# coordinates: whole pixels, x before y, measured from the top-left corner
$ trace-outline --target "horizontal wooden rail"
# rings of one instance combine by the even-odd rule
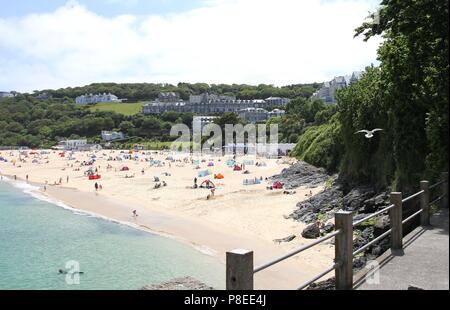
[[[402,224],[404,224],[408,222],[415,217],[423,212],[423,210],[421,209],[402,221]]]
[[[371,214],[368,216],[353,223],[353,227],[354,227],[360,224],[365,222],[370,219],[383,213],[393,208],[395,206],[392,204],[384,208],[383,209]]]
[[[338,230],[325,236],[295,250],[275,259],[255,268],[253,273],[256,273],[265,269],[269,267],[290,257],[300,253],[314,246],[334,237],[340,233],[341,231]]]
[[[353,251],[353,256],[355,256],[362,252],[369,247],[375,243],[381,240],[390,234],[392,230],[390,229],[388,230],[379,236],[369,242],[354,252]]]

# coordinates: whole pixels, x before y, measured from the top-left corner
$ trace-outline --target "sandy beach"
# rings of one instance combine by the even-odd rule
[[[294,194],[283,194],[283,190],[268,190],[266,178],[279,173],[290,164],[288,159],[268,159],[249,156],[236,158],[236,164],[244,169],[237,171],[227,165],[232,157],[193,156],[166,152],[141,151],[137,152],[104,150],[95,152],[77,152],[43,151],[39,150],[22,152],[16,151],[0,151],[5,161],[0,162],[0,173],[10,178],[30,182],[38,185],[41,194],[63,202],[73,208],[93,213],[122,222],[190,244],[206,254],[212,255],[224,263],[225,251],[237,248],[254,250],[255,266],[311,241],[300,237],[305,225],[286,218],[294,209],[297,202],[307,199],[311,190],[313,195],[323,190],[323,185],[313,189],[297,188]],[[327,243],[311,249],[286,261],[261,272],[255,275],[255,289],[293,289],[332,264],[333,247]],[[205,179],[212,181],[215,186],[214,194],[207,188],[193,188],[195,177],[199,187]],[[272,240],[297,235],[290,243],[277,243]],[[86,173],[90,168],[95,175],[100,175],[101,179],[89,180]],[[255,179],[261,184],[244,185],[244,182],[254,183]],[[199,176],[199,172],[212,173],[203,177]],[[102,188],[97,190],[93,186],[97,182]],[[132,210],[137,211],[138,217],[133,217]],[[214,179],[220,173],[224,179]]]

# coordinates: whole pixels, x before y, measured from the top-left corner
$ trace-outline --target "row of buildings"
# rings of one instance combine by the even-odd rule
[[[260,108],[247,108],[249,109],[244,109],[237,112],[238,116],[243,120],[248,123],[259,123],[264,122],[271,118],[276,117],[280,117],[285,115],[285,110],[275,109],[270,111]],[[199,132],[207,125],[214,122],[217,116],[193,116],[192,128],[193,132]]]
[[[352,83],[360,79],[362,72],[360,71],[356,71],[351,74],[353,75],[342,76],[338,76],[329,82],[325,82],[323,86],[316,92],[312,96],[313,99],[320,99],[328,103],[336,103],[336,99],[335,95],[337,90],[344,88],[348,86]]]
[[[101,94],[87,94],[79,96],[75,99],[76,104],[94,104],[104,102],[121,102],[123,101],[116,96],[116,95],[109,93],[105,93]]]
[[[291,101],[287,98],[271,97],[264,100],[259,99],[249,100],[239,100],[234,96],[205,93],[198,95],[191,95],[188,102],[181,100],[177,93],[161,93],[155,101],[144,104],[143,111],[144,114],[159,114],[170,111],[181,112],[189,112],[199,114],[219,114],[227,112],[233,112],[244,116],[247,121],[254,122],[263,121],[274,115],[278,116],[285,113],[283,110],[276,110],[269,113],[266,109],[273,107],[285,106]]]

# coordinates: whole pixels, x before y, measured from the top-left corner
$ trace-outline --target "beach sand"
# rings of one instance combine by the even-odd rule
[[[90,212],[185,242],[225,263],[225,252],[239,247],[254,251],[255,266],[277,257],[311,241],[301,237],[304,224],[286,218],[295,208],[297,202],[310,198],[306,196],[311,190],[313,195],[323,190],[323,185],[313,189],[299,188],[291,195],[282,194],[283,190],[267,190],[265,178],[279,173],[290,164],[287,160],[246,157],[239,157],[235,160],[241,165],[245,160],[264,162],[266,166],[245,165],[250,174],[244,174],[227,166],[227,160],[232,157],[193,156],[192,160],[199,160],[199,170],[191,163],[189,155],[144,151],[131,154],[132,160],[110,160],[130,153],[117,151],[105,150],[94,152],[76,152],[71,155],[66,152],[64,157],[53,151],[39,152],[19,156],[19,151],[1,151],[0,155],[9,161],[0,163],[0,171],[3,175],[25,180],[28,174],[28,182],[38,184],[42,194],[63,202],[73,208]],[[325,242],[255,275],[255,289],[294,289],[332,264],[334,251],[333,246]],[[205,188],[192,189],[196,176],[199,185],[207,178],[216,184],[216,190],[212,199],[206,199],[211,191]],[[102,179],[90,180],[83,173],[91,167],[97,170]],[[198,172],[208,169],[214,174],[222,173],[224,179],[216,180],[213,175],[198,178]],[[243,185],[244,179],[262,178],[263,182],[255,185]],[[290,243],[274,243],[274,239],[284,238],[290,235],[297,235]],[[92,153],[97,157],[93,166],[79,166],[85,161],[90,161]],[[168,185],[155,189],[154,176]],[[94,186],[96,182],[103,187],[96,192]],[[137,210],[138,218],[132,216],[132,210]],[[160,160],[161,166],[150,166]],[[128,171],[120,171],[124,166],[129,167]],[[215,166],[207,167],[211,161]],[[51,185],[61,181],[61,185]],[[47,182],[46,191],[42,189]],[[11,160],[17,160],[14,166]]]

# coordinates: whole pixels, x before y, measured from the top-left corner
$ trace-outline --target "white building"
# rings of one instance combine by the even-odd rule
[[[243,109],[237,112],[240,118],[245,121],[249,123],[258,123],[267,121],[269,118],[276,117],[281,117],[281,116],[285,115],[285,110],[275,109],[270,112],[264,109],[260,108],[246,108],[248,109]]]
[[[107,141],[111,141],[123,139],[125,138],[125,136],[122,132],[108,131],[102,131],[101,134],[102,140]]]
[[[268,106],[286,106],[290,101],[291,100],[287,98],[277,97],[268,97],[270,98],[266,98],[265,101],[266,102]]]
[[[239,110],[237,113],[241,119],[249,123],[253,123],[264,122],[268,119],[268,111],[264,109],[260,108],[247,108],[245,109]]]
[[[337,90],[347,87],[352,83],[360,79],[362,72],[356,71],[351,74],[353,75],[342,76],[338,76],[329,82],[325,82],[323,86],[311,96],[314,99],[320,99],[328,103],[336,103],[336,99],[335,97]]]
[[[275,109],[273,110],[269,112],[268,111],[268,116],[269,118],[276,117],[281,117],[285,115],[285,110],[277,109]]]
[[[214,116],[194,116],[193,119],[192,124],[192,128],[194,133],[200,133],[203,129],[203,128],[209,124],[214,122],[214,119],[218,118]]]
[[[12,94],[13,93],[8,92],[0,91],[0,98],[10,98],[15,96]]]
[[[271,157],[286,156],[295,148],[296,144],[294,143],[255,143],[257,144],[249,143],[232,143],[226,145],[223,147],[225,154],[243,154],[263,156],[267,157]]]
[[[60,141],[57,147],[56,146],[57,149],[70,150],[77,150],[87,145],[87,140],[85,139],[80,139],[78,140],[66,140]]]
[[[103,102],[121,102],[121,101],[118,97],[113,94],[109,93],[108,94],[104,93],[102,94],[87,94],[76,97],[75,102],[78,104],[93,104]]]

